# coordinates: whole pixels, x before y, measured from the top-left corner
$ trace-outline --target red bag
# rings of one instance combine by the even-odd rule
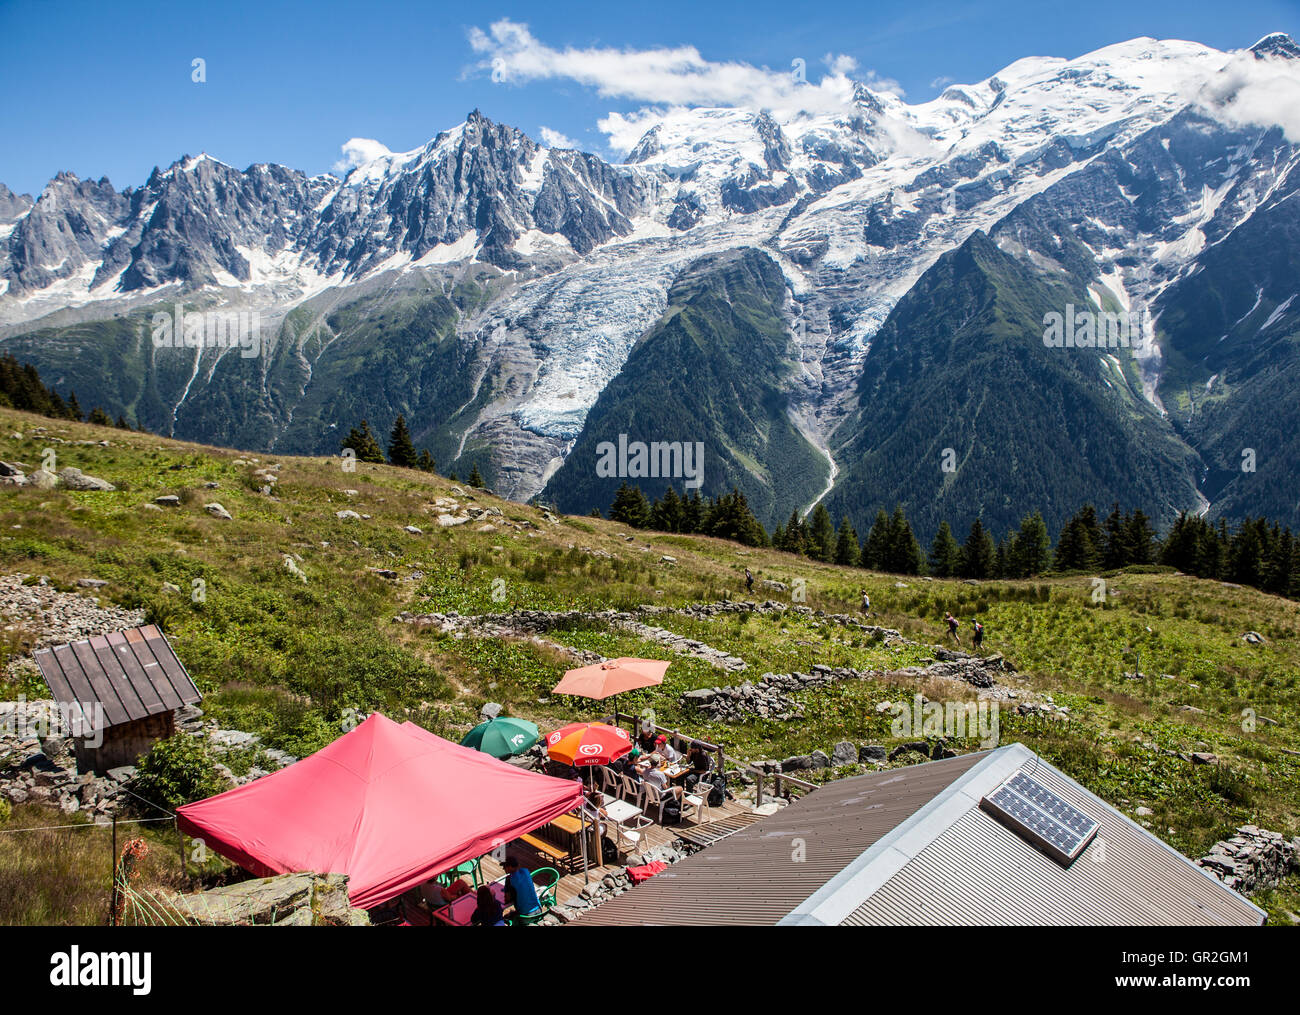
[[[662,861],[654,861],[644,865],[626,868],[626,872],[633,884],[638,884],[667,868],[667,864]]]

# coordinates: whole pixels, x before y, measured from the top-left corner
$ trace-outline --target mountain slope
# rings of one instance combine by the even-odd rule
[[[834,432],[832,448],[842,472],[826,504],[834,517],[868,518],[879,508],[900,504],[926,539],[942,519],[963,528],[977,517],[1000,534],[1015,525],[1028,510],[1040,509],[1053,530],[1083,502],[1140,506],[1163,522],[1195,504],[1192,457],[1155,410],[1145,402],[1125,350],[1045,347],[1044,317],[1070,304],[1093,310],[1087,292],[1002,251],[979,232],[956,251],[943,257],[898,304],[877,334],[858,386],[858,409]]]
[[[327,450],[361,412],[381,427],[399,410],[447,469],[479,468],[503,495],[557,497],[556,472],[585,440],[603,391],[625,372],[639,341],[663,324],[674,289],[698,264],[742,248],[773,261],[792,299],[784,348],[728,407],[699,391],[673,391],[672,404],[698,406],[718,436],[721,473],[746,484],[761,476],[775,519],[820,493],[803,444],[823,445],[859,411],[859,381],[884,343],[877,334],[910,290],[942,296],[923,276],[979,232],[1026,265],[1055,275],[1074,303],[1152,314],[1149,341],[1106,373],[1086,373],[1091,398],[1137,393],[1159,413],[1168,406],[1184,442],[1207,459],[1203,490],[1213,513],[1269,510],[1300,526],[1300,508],[1270,485],[1300,470],[1300,454],[1281,431],[1254,436],[1243,379],[1262,368],[1223,364],[1200,413],[1183,404],[1217,372],[1207,348],[1233,327],[1242,362],[1276,363],[1296,269],[1286,255],[1264,265],[1262,250],[1283,244],[1294,142],[1268,123],[1247,122],[1233,98],[1258,69],[1271,81],[1300,76],[1295,43],[1281,34],[1228,54],[1191,42],[1135,38],[1070,60],[1033,56],[918,105],[858,83],[820,113],[688,108],[658,114],[622,165],[579,151],[550,148],[476,111],[420,148],[373,158],[341,179],[259,164],[241,172],[208,156],[185,158],[126,192],[61,173],[34,201],[0,190],[0,342],[82,397],[165,432],[286,452]],[[130,331],[179,302],[187,309],[259,312],[263,342],[254,357],[145,349]],[[1187,499],[1137,457],[1123,499],[1164,515]],[[1025,368],[1011,397],[1028,407],[1054,404],[1056,373]],[[866,503],[857,459],[878,451],[841,435],[845,505]],[[1051,470],[1045,486],[1026,478],[1007,493],[1068,502],[1082,486]],[[1235,445],[1269,450],[1270,470],[1229,481]],[[1081,455],[1098,478],[1115,472],[1111,449],[1085,442]],[[1157,457],[1182,459],[1194,484],[1203,481],[1194,453],[1159,448]],[[734,307],[718,300],[716,321],[696,328],[731,333]],[[761,405],[752,435],[742,437],[745,399]],[[1025,423],[1007,446],[1031,446],[1037,432]],[[1262,393],[1284,397],[1291,377],[1285,370]],[[921,376],[894,397],[914,401],[926,392]],[[1239,399],[1220,412],[1230,373]],[[775,304],[760,295],[756,311],[772,317]],[[779,416],[808,438],[794,441]],[[778,358],[794,368],[767,373]]]
[[[784,278],[771,258],[751,248],[711,256],[689,266],[670,290],[668,311],[631,352],[621,373],[601,392],[571,453],[542,494],[572,514],[607,508],[624,477],[601,478],[596,470],[601,442],[667,442],[703,444],[702,496],[717,495],[738,486],[758,518],[771,528],[788,502],[810,499],[824,484],[826,462],[790,420],[783,390],[793,366],[783,311],[786,294]],[[686,477],[632,478],[651,497],[659,497],[670,484],[681,494]]]

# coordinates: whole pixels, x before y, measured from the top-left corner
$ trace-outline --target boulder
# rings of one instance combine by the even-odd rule
[[[303,872],[250,880],[172,899],[172,905],[194,923],[207,926],[299,925],[304,926],[364,926],[370,924],[367,911],[350,907],[347,896],[347,876],[338,872],[324,875]]]
[[[855,744],[847,741],[842,741],[835,744],[832,749],[830,761],[833,767],[842,767],[858,763],[859,753]]]
[[[181,502],[179,496],[175,495],[164,495],[154,498],[153,503],[162,507],[179,507]]]
[[[211,515],[219,519],[226,520],[231,520],[233,516],[219,503],[213,502],[204,505],[204,509]]]
[[[116,486],[100,478],[84,474],[78,468],[66,467],[58,473],[58,478],[64,487],[71,490],[116,491]]]

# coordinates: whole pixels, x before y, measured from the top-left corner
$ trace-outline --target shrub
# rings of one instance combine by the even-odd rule
[[[181,805],[211,796],[226,788],[225,779],[217,772],[215,763],[205,743],[190,735],[181,733],[155,743],[147,755],[140,760],[132,791],[141,797],[169,810],[174,810]]]

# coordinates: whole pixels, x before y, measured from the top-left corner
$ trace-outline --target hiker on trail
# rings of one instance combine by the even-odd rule
[[[981,649],[984,629],[982,623],[977,619],[972,620],[973,630],[973,648],[976,652]]]
[[[866,589],[864,587],[861,591],[862,611],[865,616],[869,616],[871,606],[869,596]]]
[[[948,626],[950,635],[956,644],[960,645],[960,639],[958,632],[959,621],[949,611],[945,616],[945,620]]]
[[[748,593],[752,593],[753,587],[753,576],[750,570],[746,566],[745,573],[745,580]]]

